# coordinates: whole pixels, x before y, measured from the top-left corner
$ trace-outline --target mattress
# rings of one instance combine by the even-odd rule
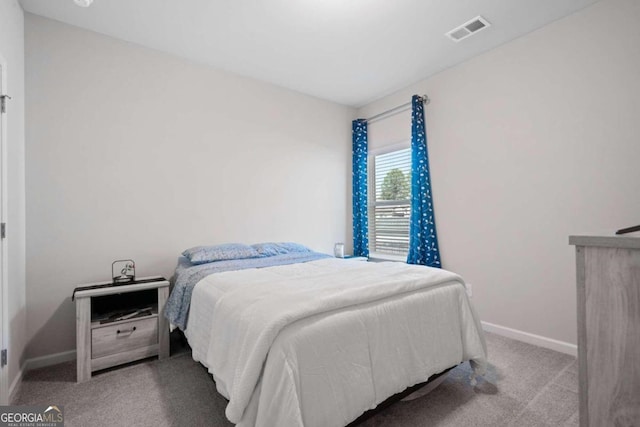
[[[185,334],[193,350],[193,358],[208,368],[221,394],[231,400],[226,415],[239,426],[344,426],[391,396],[440,372],[465,361],[471,361],[480,374],[486,365],[486,347],[478,319],[468,298],[462,280],[451,274],[426,286],[411,288],[376,299],[371,297],[363,303],[349,304],[295,319],[278,330],[270,342],[264,359],[259,359],[260,374],[255,382],[239,380],[250,367],[248,362],[237,362],[253,355],[244,353],[251,335],[228,333],[231,328],[219,329],[225,301],[230,295],[245,292],[254,294],[257,289],[271,286],[278,290],[278,282],[313,283],[344,277],[363,277],[374,268],[376,277],[386,270],[393,270],[387,277],[399,282],[402,278],[435,269],[389,263],[388,267],[355,261],[334,259],[325,259],[303,263],[265,268],[260,271],[227,272],[208,276],[196,284],[192,294],[188,321]],[[237,403],[243,393],[247,395],[246,402]],[[283,304],[281,312],[293,309]],[[379,285],[383,288],[387,286],[382,279]]]

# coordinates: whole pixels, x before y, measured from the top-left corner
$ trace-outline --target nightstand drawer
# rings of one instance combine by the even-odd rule
[[[133,320],[126,322],[119,322],[115,325],[103,326],[92,329],[92,341],[91,358],[93,359],[142,347],[158,344],[158,322],[157,315],[153,317]]]

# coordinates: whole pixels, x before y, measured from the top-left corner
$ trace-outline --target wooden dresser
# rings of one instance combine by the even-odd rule
[[[584,427],[619,426],[640,426],[640,233],[617,236],[612,234],[590,234],[570,236],[569,243],[576,246],[577,278],[577,292],[580,426]]]

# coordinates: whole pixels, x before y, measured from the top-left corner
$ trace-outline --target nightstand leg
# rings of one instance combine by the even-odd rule
[[[76,299],[76,309],[77,343],[76,347],[77,355],[77,382],[80,383],[91,379],[91,297]]]
[[[170,356],[169,329],[168,321],[164,315],[165,305],[169,295],[169,286],[166,286],[158,288],[158,313],[159,355],[159,359],[167,358]]]

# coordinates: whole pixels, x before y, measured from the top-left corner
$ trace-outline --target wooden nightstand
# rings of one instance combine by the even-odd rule
[[[156,355],[161,359],[169,357],[169,329],[168,322],[164,316],[164,307],[169,294],[169,283],[164,277],[148,277],[139,279],[132,284],[109,286],[112,282],[95,283],[81,286],[74,291],[76,305],[77,351],[77,383],[91,379],[92,372]],[[114,321],[108,319],[118,313],[125,313],[144,308],[151,308],[150,312],[143,316]]]

